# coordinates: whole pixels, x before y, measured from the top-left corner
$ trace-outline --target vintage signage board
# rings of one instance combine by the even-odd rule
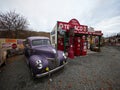
[[[16,43],[17,40],[15,39],[5,39],[5,42],[8,43]]]
[[[76,33],[87,34],[88,28],[86,25],[80,25],[80,23],[75,19],[70,20],[67,24],[67,22],[64,22],[58,21],[58,30],[61,29],[65,31],[69,31],[71,29],[69,28],[74,28],[74,33]]]
[[[88,31],[88,26],[84,25],[79,25],[81,24],[77,21],[79,20],[73,19],[71,20],[67,23],[67,22],[58,21],[57,23],[58,27],[58,31],[62,31],[60,30],[64,31],[69,32],[70,28],[74,28],[74,33],[83,34],[96,35],[100,36],[104,34],[100,31]],[[93,29],[94,29],[94,28],[93,27]]]

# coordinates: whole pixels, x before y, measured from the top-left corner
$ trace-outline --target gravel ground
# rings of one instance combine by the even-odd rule
[[[36,79],[35,80],[31,77],[29,69],[26,64],[25,59],[25,58],[23,55],[17,56],[12,57],[7,60],[7,65],[1,68],[0,77],[0,90],[120,90],[120,47],[112,47],[108,46],[110,47],[104,47],[102,48],[102,52],[98,53],[93,53],[89,54],[86,56],[77,57],[73,60],[69,59],[67,64],[64,69],[62,69],[52,74],[50,77],[48,76],[42,78]]]

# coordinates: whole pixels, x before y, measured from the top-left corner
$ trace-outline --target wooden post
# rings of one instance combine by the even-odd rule
[[[99,45],[98,43],[99,50],[100,52],[100,48],[101,36],[99,36]]]

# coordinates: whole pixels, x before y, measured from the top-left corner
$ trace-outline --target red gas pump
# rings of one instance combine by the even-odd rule
[[[73,42],[73,38],[74,37],[70,36],[69,41],[69,45],[68,56],[69,58],[74,59],[74,55]]]
[[[58,50],[64,51],[64,38],[58,38]]]
[[[83,55],[83,56],[87,54],[87,46],[85,38],[85,36],[82,36],[81,41],[81,55]]]
[[[73,45],[70,45],[68,52],[68,56],[69,58],[74,59],[74,54]]]
[[[80,42],[80,37],[74,37],[74,52],[75,56],[80,56],[80,47],[81,49]]]
[[[68,57],[72,59],[74,58],[74,50],[73,47],[74,49],[73,45],[73,41],[74,37],[73,39],[74,35],[74,29],[72,25],[69,32],[69,44]]]

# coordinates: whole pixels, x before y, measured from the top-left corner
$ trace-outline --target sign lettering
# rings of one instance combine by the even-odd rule
[[[69,28],[74,28],[74,33],[80,33],[87,32],[87,26],[83,25],[80,25],[78,21],[75,19],[73,19],[68,22],[70,23],[62,22],[58,21],[58,27],[60,31],[60,29],[63,30],[69,31],[71,29]]]
[[[58,23],[58,28],[65,30],[69,30],[69,24],[65,23]]]

